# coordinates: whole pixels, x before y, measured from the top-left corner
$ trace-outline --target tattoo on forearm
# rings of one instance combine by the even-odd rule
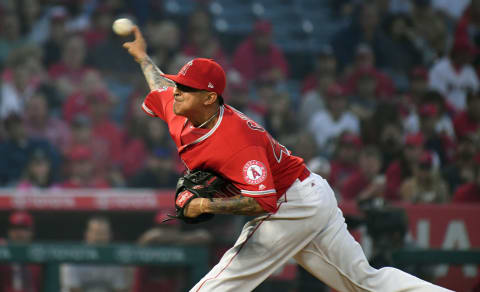
[[[214,198],[213,201],[210,201],[209,208],[210,213],[219,214],[224,214],[247,215],[257,215],[265,213],[264,209],[261,207],[255,199],[250,197],[245,197],[240,195],[235,197],[225,198]]]
[[[164,73],[155,65],[151,59],[147,56],[140,63],[143,72],[147,82],[150,88],[150,90],[155,90],[160,88],[164,86],[173,86],[174,84],[173,82],[159,75]]]

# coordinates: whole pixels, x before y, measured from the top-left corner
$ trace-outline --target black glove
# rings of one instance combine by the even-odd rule
[[[184,210],[194,198],[205,198],[212,199],[216,193],[220,193],[227,183],[223,178],[211,172],[202,170],[193,170],[180,177],[177,183],[175,200],[176,214],[177,215],[169,217],[173,219],[178,219],[190,224],[194,224],[206,221],[213,218],[214,214],[205,213],[193,218],[187,217],[184,216]]]

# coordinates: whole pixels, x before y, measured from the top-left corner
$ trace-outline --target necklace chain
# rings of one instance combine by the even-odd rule
[[[216,112],[213,115],[200,125],[195,128],[201,128],[209,123],[219,112],[220,108],[218,108]]]

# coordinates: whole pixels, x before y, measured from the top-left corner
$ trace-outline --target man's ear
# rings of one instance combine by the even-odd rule
[[[210,105],[216,102],[218,98],[218,97],[217,93],[213,92],[209,92],[206,97],[204,101],[204,105]]]

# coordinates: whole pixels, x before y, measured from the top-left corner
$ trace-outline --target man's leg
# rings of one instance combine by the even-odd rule
[[[296,253],[313,238],[302,241],[298,241],[287,248],[279,249],[271,249],[266,241],[270,240],[272,244],[276,242],[279,237],[271,236],[270,232],[277,228],[272,226],[271,221],[263,220],[261,221],[255,220],[247,223],[235,245],[225,253],[217,265],[193,287],[190,291],[251,291],[266,279],[270,275]],[[273,222],[273,225],[278,225],[278,222]]]
[[[319,206],[330,206],[332,202],[323,202],[320,196],[315,195],[315,189],[318,185],[313,188],[308,184],[297,181],[287,192],[286,200],[275,214],[257,218],[247,223],[243,229],[241,234],[234,247],[227,251],[219,262],[191,291],[251,291],[288,260],[296,254],[304,247],[311,242],[325,225],[332,212],[332,208],[321,210],[324,212],[319,212]]]
[[[370,266],[365,256],[361,247],[348,232],[342,212],[335,206],[336,210],[325,228],[303,249],[294,257],[297,261],[302,266],[316,277],[331,287],[339,291],[376,291],[389,292],[398,291],[407,292],[405,291],[431,292],[450,291],[422,280],[395,268],[383,268],[378,270]],[[329,188],[328,192],[322,195],[334,196],[333,191]]]

